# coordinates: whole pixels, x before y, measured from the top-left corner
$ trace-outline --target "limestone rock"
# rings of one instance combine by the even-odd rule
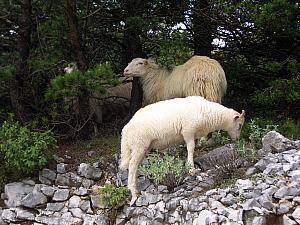
[[[270,131],[262,138],[262,142],[263,148],[262,146],[263,154],[265,155],[270,152],[273,153],[278,153],[282,152],[295,148],[295,143],[292,141],[286,138],[279,133],[275,131]]]
[[[53,201],[64,201],[68,199],[69,198],[70,190],[68,189],[59,189],[54,193],[53,197]]]
[[[56,202],[54,203],[47,203],[47,205],[46,210],[49,211],[59,212],[64,208],[65,204],[65,202]]]
[[[16,211],[16,218],[23,221],[23,220],[32,221],[34,220],[35,216],[35,214],[27,210],[19,208],[16,208],[15,213]]]
[[[53,171],[49,169],[43,169],[43,170],[39,172],[39,179],[41,183],[49,185],[53,183],[54,182],[56,177],[56,173]]]
[[[300,222],[300,206],[297,206],[293,213],[292,212],[292,216],[299,224]]]
[[[42,192],[34,191],[25,196],[21,201],[21,205],[30,208],[34,208],[39,205],[42,205],[47,203],[47,198],[44,194],[40,193]]]
[[[2,212],[2,216],[1,216],[4,221],[7,222],[15,222],[20,221],[16,218],[16,214],[14,210],[8,209],[4,209]]]
[[[57,165],[57,173],[58,173],[62,174],[67,172],[67,167],[68,165],[64,163],[60,163],[58,164]]]
[[[15,183],[10,183],[5,185],[4,191],[5,203],[7,207],[16,207],[21,205],[20,201],[28,194],[32,192],[33,188],[33,186],[28,184],[24,184],[23,182],[13,182]]]
[[[81,176],[89,179],[98,180],[100,179],[102,175],[102,171],[98,168],[94,167],[89,164],[85,163],[81,163],[79,167],[78,168],[78,174]]]

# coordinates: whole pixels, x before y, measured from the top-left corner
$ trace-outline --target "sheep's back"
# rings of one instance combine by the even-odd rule
[[[208,100],[220,103],[223,96],[225,95],[227,87],[227,83],[224,70],[219,63],[215,60],[208,57],[202,56],[194,56],[189,60],[185,63],[179,66],[175,67],[171,74],[168,78],[164,91],[164,99],[169,99],[177,97],[196,96],[202,96]]]

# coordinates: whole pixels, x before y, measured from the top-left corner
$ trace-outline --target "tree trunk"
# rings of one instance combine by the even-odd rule
[[[126,24],[124,34],[125,56],[126,65],[134,58],[139,57],[143,57],[142,46],[140,38],[141,31],[139,27],[135,24],[129,22],[128,18],[133,17],[138,17],[142,18],[143,1],[136,1],[130,0],[125,2],[125,8],[127,17],[126,20]],[[143,99],[143,92],[141,84],[138,78],[133,78],[130,107],[128,118],[126,118],[127,121],[132,117],[137,110],[141,108]]]
[[[125,38],[125,42],[127,50],[126,51],[126,64],[130,62],[133,58],[140,57],[142,57],[142,48],[140,38],[138,32],[133,28],[129,28],[124,32]],[[137,110],[142,107],[143,94],[143,90],[139,78],[135,77],[134,76],[133,81],[131,95],[130,108],[129,112],[131,118]]]
[[[69,37],[74,56],[79,70],[83,72],[87,70],[88,66],[87,61],[84,55],[82,47],[80,43],[80,39],[78,29],[76,10],[76,0],[66,0],[66,16],[69,27]],[[79,118],[81,126],[80,131],[79,129],[79,134],[81,138],[86,139],[90,138],[93,133],[93,122],[89,102],[89,92],[82,86],[81,94],[78,98],[79,106]]]
[[[194,3],[194,7],[192,20],[193,24],[194,42],[194,54],[196,55],[200,55],[211,56],[212,49],[213,33],[213,29],[211,17],[211,12],[209,2],[208,0],[195,0]]]
[[[83,52],[82,47],[80,44],[80,39],[78,29],[77,18],[76,11],[77,13],[76,5],[76,1],[74,0],[66,0],[66,14],[67,20],[69,27],[69,37],[76,62],[80,71],[86,71],[88,67],[88,64]]]
[[[18,42],[19,55],[19,59],[16,70],[16,75],[11,78],[10,83],[10,94],[11,104],[18,118],[24,123],[27,119],[27,114],[24,99],[25,101],[24,90],[24,82],[29,75],[29,66],[28,62],[30,53],[31,33],[32,26],[31,17],[32,8],[31,4],[31,0],[24,0],[20,1],[21,12],[19,20],[19,28],[18,33],[19,37]]]

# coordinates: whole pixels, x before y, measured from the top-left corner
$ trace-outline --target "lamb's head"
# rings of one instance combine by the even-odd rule
[[[149,60],[140,58],[136,58],[132,60],[124,70],[124,73],[123,73],[125,77],[143,77],[147,72],[147,70],[149,66]]]
[[[227,126],[227,131],[230,136],[233,142],[239,139],[240,135],[245,119],[245,112],[243,109],[241,114],[233,110],[233,114],[230,115],[231,118],[229,120]]]
[[[68,64],[68,66],[64,68],[64,72],[66,73],[70,73],[78,69],[76,63],[74,62],[72,62]]]

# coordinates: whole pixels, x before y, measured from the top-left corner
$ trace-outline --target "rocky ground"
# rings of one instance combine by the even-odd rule
[[[109,210],[100,204],[98,188],[104,176],[107,181],[115,182],[120,185],[126,184],[126,174],[107,173],[101,170],[98,163],[90,164],[82,163],[76,171],[68,171],[68,165],[64,163],[64,159],[58,158],[56,170],[45,169],[40,172],[38,183],[30,179],[7,184],[1,197],[5,200],[6,207],[0,210],[0,224],[45,224],[49,225],[80,224],[90,225],[123,224],[180,224],[203,225],[230,224],[263,225],[300,224],[300,141],[292,141],[275,132],[269,132],[263,139],[263,147],[260,151],[261,159],[252,167],[247,170],[248,179],[237,179],[235,183],[225,188],[210,189],[214,182],[210,171],[214,166],[207,163],[207,156],[197,159],[205,173],[198,170],[195,175],[186,177],[182,185],[170,193],[164,185],[156,187],[148,180],[142,177],[139,180],[142,192],[134,207],[126,205],[119,210],[115,221],[111,221],[108,215]],[[111,166],[116,167],[117,159]],[[209,158],[215,157],[212,153]]]

